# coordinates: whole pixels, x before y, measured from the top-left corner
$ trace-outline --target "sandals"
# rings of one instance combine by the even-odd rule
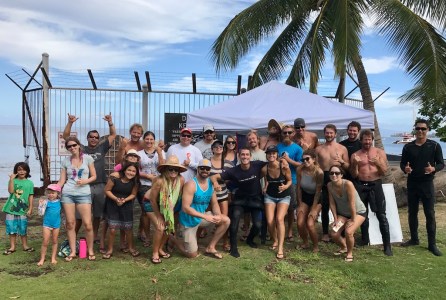
[[[347,253],[347,249],[340,249],[332,254],[336,255],[334,256],[337,256]]]
[[[347,257],[343,260],[346,262],[353,262],[353,257]]]
[[[129,252],[132,257],[138,257],[140,254],[141,253],[137,250],[130,250]]]
[[[160,264],[162,262],[160,258],[156,258],[152,257],[151,260],[152,263],[155,264]]]
[[[110,259],[112,257],[112,253],[106,253],[102,255],[102,259]]]
[[[277,253],[276,256],[277,259],[280,260],[284,258],[284,254],[282,253]]]
[[[95,261],[96,259],[95,255],[88,255],[88,259],[87,257],[88,261]]]
[[[25,252],[33,252],[36,250],[34,248],[30,247],[27,248],[22,250]]]
[[[15,252],[17,250],[15,250],[8,249],[4,251],[3,254],[4,255],[9,255]]]

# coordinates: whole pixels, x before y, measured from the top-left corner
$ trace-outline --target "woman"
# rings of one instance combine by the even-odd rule
[[[138,190],[139,182],[139,169],[137,164],[131,163],[124,163],[121,170],[110,175],[104,190],[106,195],[106,216],[109,229],[109,235],[107,252],[103,255],[103,259],[110,259],[113,253],[113,247],[116,231],[117,230],[124,230],[129,253],[134,257],[141,255],[134,247],[133,240],[133,234],[132,230],[133,226],[133,201],[135,198]]]
[[[75,137],[70,136],[65,141],[65,147],[72,155],[61,162],[61,167],[60,178],[58,182],[59,186],[63,186],[61,201],[65,213],[66,223],[67,237],[70,245],[71,253],[64,259],[69,262],[76,257],[75,209],[79,212],[85,232],[88,249],[88,260],[95,260],[93,244],[93,234],[91,208],[92,201],[89,183],[96,181],[96,171],[94,165],[94,161],[92,157],[81,152],[79,140]]]
[[[262,169],[262,176],[265,176],[265,186],[263,190],[264,195],[265,211],[269,233],[273,240],[272,250],[277,250],[276,259],[284,259],[283,245],[285,237],[285,225],[284,218],[287,213],[291,198],[291,192],[290,188],[292,184],[291,171],[289,168],[284,169],[278,159],[278,151],[276,146],[272,145],[265,150],[268,163]]]
[[[316,253],[319,251],[318,244],[318,235],[315,226],[321,207],[320,199],[324,175],[322,170],[319,166],[316,159],[316,151],[313,149],[309,149],[304,151],[302,158],[303,163],[297,168],[297,199],[298,203],[297,220],[297,225],[299,234],[303,242],[298,248],[302,249],[306,249],[309,247],[308,238],[308,232],[313,244],[313,252]]]
[[[352,262],[353,258],[354,234],[356,231],[364,221],[366,216],[366,209],[357,192],[354,186],[350,181],[343,179],[344,172],[343,169],[337,166],[331,166],[329,169],[330,182],[326,185],[329,193],[329,203],[334,219],[331,232],[332,239],[341,247],[335,254],[336,255],[347,254],[345,260],[347,262]],[[345,232],[345,238],[341,235],[344,230]]]
[[[140,178],[141,184],[138,190],[137,198],[141,208],[141,213],[138,237],[143,243],[144,247],[149,247],[150,245],[149,239],[150,227],[150,222],[148,216],[144,213],[151,210],[151,209],[148,201],[144,201],[144,196],[151,187],[153,181],[159,174],[157,170],[158,165],[164,163],[165,153],[155,143],[155,133],[148,131],[143,134],[144,149],[137,152],[140,158]]]
[[[174,211],[175,206],[181,196],[181,192],[184,184],[184,178],[179,174],[187,170],[187,168],[180,164],[176,156],[172,155],[162,164],[161,164],[156,168],[160,174],[154,182],[151,189],[147,192],[145,196],[150,202],[152,211],[146,213],[152,223],[156,225],[153,237],[153,249],[151,261],[153,264],[157,264],[161,263],[161,257],[166,259],[170,257],[169,253],[164,252],[163,247],[167,241],[170,233],[171,234],[175,232]]]
[[[236,138],[230,135],[228,136],[227,136],[224,143],[223,148],[222,156],[224,160],[227,160],[231,162],[235,167],[238,163],[237,149],[237,145]]]
[[[220,140],[216,140],[211,146],[211,148],[213,155],[211,158],[211,171],[210,175],[221,174],[226,168],[230,168],[234,167],[231,161],[223,159],[223,144]],[[228,195],[229,193],[225,182],[222,180],[218,182],[222,190],[216,192],[218,204],[219,204],[220,210],[223,215],[228,216]],[[227,231],[223,237],[223,249],[229,252],[230,248]]]

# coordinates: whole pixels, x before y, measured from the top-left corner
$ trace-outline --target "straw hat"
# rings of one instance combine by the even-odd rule
[[[278,130],[280,131],[281,129],[281,125],[274,119],[270,119],[268,123],[268,130],[269,130],[273,127],[274,127]]]
[[[161,172],[167,167],[174,167],[179,169],[181,174],[181,172],[183,172],[187,171],[187,168],[179,163],[178,157],[176,155],[172,155],[168,157],[164,164],[160,164],[157,168],[158,171]]]

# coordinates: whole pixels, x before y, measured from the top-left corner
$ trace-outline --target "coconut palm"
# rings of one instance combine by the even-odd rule
[[[445,102],[446,90],[446,41],[425,18],[427,18],[442,30],[446,30],[446,1],[442,0],[275,0],[259,0],[233,18],[213,44],[210,54],[217,72],[236,68],[241,58],[262,41],[281,30],[279,34],[254,71],[250,84],[250,88],[258,86],[268,81],[281,78],[284,72],[289,72],[286,83],[293,86],[300,87],[309,82],[309,91],[317,94],[317,87],[327,53],[331,53],[335,75],[344,77],[346,70],[356,71],[364,108],[375,112],[374,104],[366,74],[360,55],[362,31],[364,27],[364,15],[373,16],[378,32],[386,37],[389,45],[398,55],[401,64],[405,67],[406,71],[415,81],[415,86],[401,97],[401,101],[419,101],[423,99]],[[375,138],[377,146],[383,148],[377,122],[375,116]]]

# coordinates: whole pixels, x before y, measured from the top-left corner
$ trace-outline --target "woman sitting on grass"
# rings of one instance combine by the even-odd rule
[[[145,198],[150,200],[152,212],[147,212],[151,222],[155,225],[155,231],[153,235],[153,249],[151,261],[152,263],[157,264],[161,263],[161,257],[166,259],[170,257],[169,253],[164,252],[163,247],[166,243],[170,234],[175,233],[174,210],[175,206],[181,196],[181,192],[184,184],[184,178],[179,174],[187,170],[187,168],[180,164],[178,159],[175,155],[171,155],[164,163],[159,165],[157,168],[160,174],[155,180],[150,190],[146,193]]]
[[[309,149],[304,151],[302,158],[302,163],[297,170],[297,201],[298,205],[297,216],[297,225],[299,234],[303,242],[301,246],[298,246],[299,249],[306,249],[309,247],[308,232],[313,244],[313,252],[316,253],[319,251],[318,246],[318,235],[315,226],[321,207],[320,199],[324,175],[316,160],[316,153],[314,149]]]
[[[366,213],[366,209],[357,192],[352,182],[343,179],[344,171],[339,166],[331,166],[329,169],[330,182],[326,185],[329,193],[329,203],[334,219],[331,232],[332,239],[341,247],[334,255],[338,255],[347,254],[345,260],[347,262],[352,262],[353,260],[354,234],[356,231],[365,220]],[[344,230],[345,232],[345,238],[341,235]]]
[[[127,242],[129,253],[134,257],[141,255],[134,247],[133,240],[133,234],[132,230],[133,226],[133,201],[136,196],[139,184],[139,169],[137,164],[129,163],[124,163],[120,171],[112,173],[109,178],[105,187],[106,201],[106,216],[109,228],[109,235],[107,252],[103,255],[103,259],[110,259],[113,253],[113,247],[116,231],[120,229],[124,230]]]

